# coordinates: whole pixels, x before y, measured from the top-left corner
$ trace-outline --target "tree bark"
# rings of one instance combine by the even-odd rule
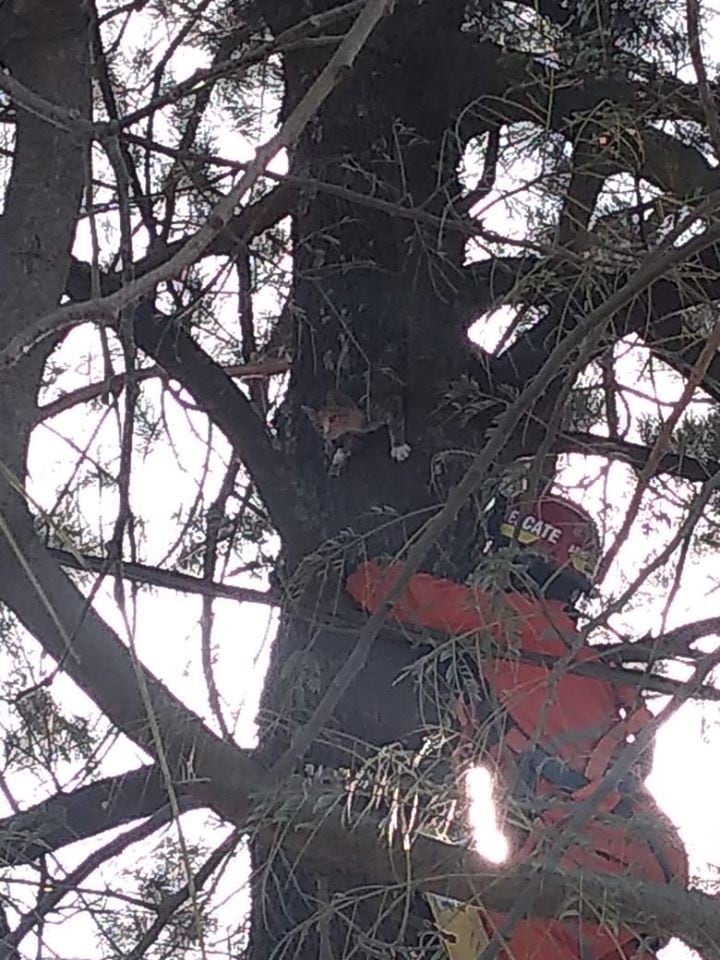
[[[427,522],[463,463],[445,463],[432,484],[434,457],[457,442],[470,452],[484,425],[461,433],[450,421],[442,390],[465,370],[469,357],[464,341],[464,316],[456,303],[466,241],[461,234],[443,233],[371,209],[359,210],[342,197],[304,193],[298,197],[293,225],[294,273],[291,305],[297,319],[292,379],[279,421],[283,451],[292,463],[301,519],[313,525],[315,553],[286,540],[281,573],[289,596],[300,594],[303,609],[326,611],[346,607],[343,578],[365,555],[394,554]],[[454,73],[448,43],[459,33],[464,3],[399,5],[370,39],[353,72],[330,98],[292,154],[290,173],[363,192],[374,182],[378,196],[443,216],[462,193],[456,171],[463,142],[448,135],[467,95]],[[369,663],[354,679],[334,711],[331,726],[303,757],[307,763],[358,769],[379,748],[392,744],[413,751],[449,705],[433,702],[409,670],[423,649],[377,638]],[[353,649],[357,638],[294,613],[290,600],[281,619],[262,700],[260,756],[270,766],[287,750],[290,732],[307,719]],[[337,918],[324,927],[312,921],[326,897],[344,889],[342,874],[319,877],[303,868],[302,860],[284,863],[256,841],[251,956],[260,960],[274,953],[316,958],[325,936],[338,957],[349,932]],[[300,406],[321,407],[327,391],[367,377],[379,367],[390,367],[401,385],[412,453],[406,464],[390,460],[385,430],[363,436],[339,477],[330,476],[322,443]],[[416,943],[427,923],[427,911],[414,899],[408,914],[403,894],[386,890],[357,907],[356,923],[379,954]],[[478,520],[470,508],[426,560],[426,568],[445,573],[467,562]],[[286,110],[291,109],[319,68],[322,57],[302,51],[285,56]],[[276,32],[300,15],[300,4],[266,4],[266,17]]]

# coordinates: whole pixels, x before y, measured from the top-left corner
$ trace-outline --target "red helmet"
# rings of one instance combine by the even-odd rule
[[[500,536],[517,543],[536,556],[540,554],[549,577],[565,582],[576,590],[587,592],[592,588],[601,556],[600,538],[594,521],[586,511],[572,502],[550,495],[542,495],[533,501],[517,501],[510,505],[500,526]]]

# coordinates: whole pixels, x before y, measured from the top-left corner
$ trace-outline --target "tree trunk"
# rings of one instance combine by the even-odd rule
[[[444,395],[447,383],[458,377],[467,365],[463,320],[454,304],[454,281],[464,259],[464,237],[432,231],[411,220],[357,208],[339,197],[309,191],[300,198],[293,228],[294,272],[292,299],[296,330],[292,379],[279,423],[287,453],[294,458],[297,495],[305,522],[315,521],[316,552],[284,543],[284,575],[291,595],[301,594],[301,614],[290,603],[279,627],[261,705],[261,755],[270,764],[282,754],[296,725],[307,718],[354,647],[358,634],[320,624],[350,606],[343,589],[344,576],[365,557],[397,553],[428,519],[467,460],[434,460],[444,449],[472,448],[474,436],[451,421]],[[461,192],[456,172],[463,145],[453,127],[466,95],[453,72],[453,59],[446,43],[459,32],[462,2],[402,6],[374,32],[354,71],[335,92],[291,157],[291,174],[366,192],[372,182],[378,197],[440,216]],[[394,743],[413,751],[423,740],[422,731],[439,720],[438,705],[423,694],[415,676],[404,675],[421,653],[407,642],[377,638],[367,667],[357,676],[334,712],[332,727],[306,754],[306,763],[357,768],[375,748]],[[390,366],[402,385],[412,456],[403,464],[389,458],[387,433],[382,429],[361,437],[339,478],[330,476],[322,442],[299,405],[321,406],[327,391],[366,377],[379,366]],[[279,955],[317,959],[322,939],[311,919],[321,908],[323,898],[343,889],[343,878],[307,876],[300,863],[287,864],[256,844],[252,946],[253,960]],[[416,941],[424,922],[409,924],[401,883],[398,891],[386,892],[347,913],[354,919],[331,924],[333,957],[345,956],[355,945],[362,955],[384,956]],[[466,571],[473,542],[480,537],[476,513],[471,507],[425,560],[425,568],[444,573]],[[325,55],[302,52],[286,56],[286,108],[292,108],[317,72]],[[268,4],[267,17],[276,32],[301,16],[300,4],[284,4],[279,14]],[[410,915],[424,912],[415,901]]]

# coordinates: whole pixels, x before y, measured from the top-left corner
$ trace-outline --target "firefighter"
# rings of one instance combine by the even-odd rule
[[[511,504],[502,519],[494,546],[512,546],[515,551],[508,591],[502,596],[421,573],[412,576],[389,612],[394,619],[476,641],[478,674],[492,702],[498,731],[485,756],[505,794],[518,800],[528,814],[523,832],[513,838],[512,865],[552,852],[553,844],[564,835],[560,867],[686,886],[689,871],[681,840],[641,782],[648,771],[641,766],[601,796],[575,837],[568,839],[562,830],[581,800],[590,799],[618,755],[651,718],[637,688],[623,680],[581,674],[567,669],[575,663],[593,662],[595,653],[578,632],[576,605],[581,595],[591,593],[600,555],[600,542],[592,517],[572,502],[547,494],[529,502]],[[584,918],[573,921],[531,918],[520,921],[502,940],[506,960],[630,960],[651,955],[653,947],[633,930],[603,925],[600,919]],[[493,933],[503,928],[504,916],[495,912],[433,897],[429,899],[439,927],[447,931],[447,952],[452,960],[474,960]],[[353,572],[346,583],[349,593],[365,610],[375,611],[392,590],[403,567],[369,561]],[[456,708],[461,736],[469,742],[480,740],[480,726],[487,724],[487,707],[460,696]]]

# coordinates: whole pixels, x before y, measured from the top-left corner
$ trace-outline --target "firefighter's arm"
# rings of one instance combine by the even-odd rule
[[[412,576],[393,604],[390,614],[393,619],[453,634],[460,634],[473,631],[489,625],[494,619],[488,598],[482,591],[420,573]],[[346,585],[348,592],[362,607],[371,612],[376,611],[393,591],[403,570],[403,564],[394,564],[384,567],[373,560],[362,565],[350,575]]]

